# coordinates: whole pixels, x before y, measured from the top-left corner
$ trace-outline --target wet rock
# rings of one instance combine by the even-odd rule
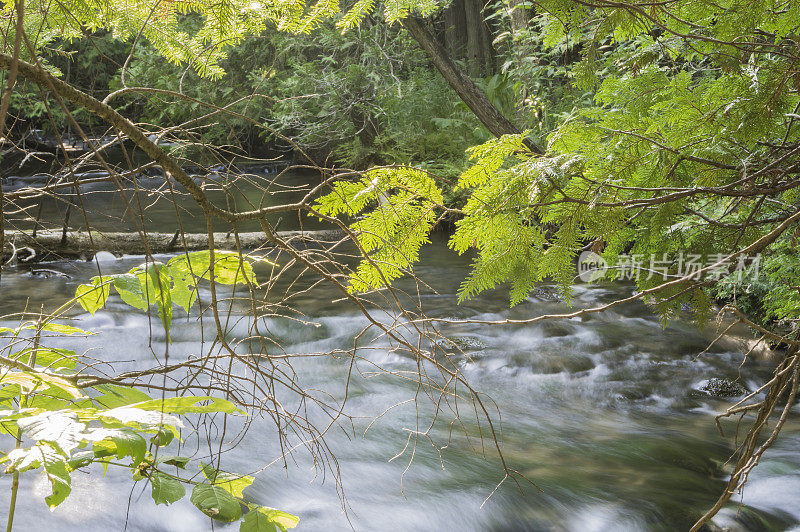
[[[711,378],[704,382],[699,387],[699,391],[703,392],[713,397],[721,397],[725,398],[732,397],[737,397],[745,394],[749,391],[743,386],[741,384],[725,378]]]
[[[440,349],[450,350],[459,349],[462,351],[476,351],[486,349],[487,345],[483,341],[476,337],[468,336],[456,337],[447,338],[437,341],[436,344]]]
[[[628,386],[618,391],[617,396],[618,399],[624,401],[639,401],[647,399],[651,395],[651,391],[647,388],[642,386]]]
[[[784,511],[773,509],[767,511],[746,506],[740,506],[735,509],[731,508],[724,508],[707,526],[708,532],[727,532],[739,530],[755,530],[767,532],[790,530],[797,524],[796,519]]]
[[[106,251],[98,251],[94,257],[94,261],[98,263],[104,263],[113,262],[117,260],[117,256],[110,252]]]
[[[564,354],[540,354],[533,357],[532,369],[535,373],[542,374],[568,373],[573,374],[588,371],[595,367],[595,362],[588,356],[577,354],[570,355]]]
[[[57,277],[61,277],[71,279],[71,276],[65,273],[56,270],[48,269],[34,269],[29,272],[29,275],[33,277],[46,278]]]
[[[544,301],[553,302],[559,302],[563,300],[555,287],[549,287],[541,286],[537,287],[531,292],[530,297]]]
[[[546,321],[541,324],[542,330],[547,337],[568,337],[576,334],[576,329],[574,325],[563,320],[556,320],[552,321]]]

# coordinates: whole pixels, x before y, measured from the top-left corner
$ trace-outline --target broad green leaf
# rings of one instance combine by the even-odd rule
[[[147,291],[149,296],[152,285],[155,296],[155,301],[158,308],[158,312],[168,338],[171,326],[173,306],[171,298],[171,280],[167,269],[165,265],[161,263],[150,265],[147,269],[148,278],[150,282],[147,286]]]
[[[63,368],[72,369],[76,369],[76,360],[78,356],[74,351],[69,350],[43,347],[36,348],[36,358],[32,357],[33,351],[30,347],[23,350],[16,354],[13,358],[18,361],[29,365],[32,359],[35,361],[35,365],[52,369]]]
[[[12,449],[0,462],[7,462],[6,470],[7,474],[14,471],[23,472],[41,467],[44,463],[57,461],[64,459],[63,455],[50,446],[45,443],[41,443],[29,448],[20,448]]]
[[[94,335],[94,333],[69,325],[50,322],[41,326],[42,331],[56,332],[61,334],[70,335],[76,334],[85,335]],[[33,325],[25,328],[33,329],[37,327]],[[85,287],[89,285],[81,285]],[[101,303],[97,308],[102,305]],[[106,287],[106,293],[107,291],[107,285]]]
[[[69,469],[65,461],[63,459],[56,461],[45,461],[44,467],[46,475],[52,486],[52,494],[45,498],[49,508],[52,510],[65,500],[71,491],[71,479]]]
[[[65,457],[47,444],[39,444],[27,449],[18,448],[10,451],[3,460],[9,463],[6,469],[6,473],[15,471],[22,472],[43,467],[47,477],[52,486],[52,494],[44,498],[51,510],[61,503],[69,494],[71,490],[71,481],[68,467]]]
[[[143,310],[147,310],[148,304],[145,292],[142,286],[140,279],[135,275],[128,273],[114,276],[114,287],[124,302],[133,307]]]
[[[253,483],[255,477],[243,475],[237,475],[224,471],[214,469],[211,465],[201,462],[200,467],[207,480],[213,485],[221,487],[235,497],[239,498],[243,498],[243,490]]]
[[[273,522],[277,524],[283,530],[296,527],[300,520],[298,516],[279,510],[273,508],[262,506],[257,506],[256,511],[265,515]]]
[[[181,499],[185,494],[185,488],[181,482],[163,473],[156,471],[150,477],[152,489],[152,498],[156,504],[164,504],[168,505]]]
[[[175,414],[198,413],[245,413],[240,410],[231,402],[224,399],[206,396],[187,396],[183,397],[175,397],[163,399],[157,399],[130,405],[133,407],[144,410],[152,410],[169,412]],[[206,402],[210,403],[205,405],[197,403],[204,403]]]
[[[213,519],[226,522],[234,522],[241,518],[241,506],[238,500],[227,491],[220,487],[207,484],[199,484],[194,487],[190,500],[193,504],[205,514]]]
[[[114,447],[113,451],[117,458],[131,457],[135,467],[143,461],[147,451],[147,442],[141,435],[130,429],[112,429],[100,428],[98,429],[91,429],[87,435],[88,438],[95,442],[95,446],[99,443],[104,443],[98,450],[101,454],[111,450],[107,443],[109,441],[113,443]]]
[[[154,461],[154,465],[157,466],[163,464],[175,466],[181,469],[184,469],[186,464],[189,462],[189,458],[185,457],[170,455],[163,455],[159,454]]]
[[[103,307],[109,295],[110,290],[108,281],[100,277],[93,277],[90,284],[82,284],[76,290],[76,298],[83,309],[94,315],[97,310]]]
[[[17,419],[17,424],[25,435],[35,441],[44,441],[51,444],[66,455],[79,446],[84,437],[85,423],[80,422],[76,414],[70,411],[60,410],[62,411],[46,412]]]
[[[197,297],[197,293],[195,285],[191,285],[187,282],[182,282],[175,278],[174,279],[173,287],[171,292],[171,296],[173,303],[184,309],[188,313],[189,310],[194,303]]]
[[[41,390],[47,387],[55,387],[66,392],[69,395],[75,398],[79,398],[83,396],[80,390],[70,382],[61,377],[52,374],[41,372],[21,372],[9,371],[0,375],[0,384],[6,385],[15,384],[20,386],[26,394],[34,390]]]
[[[136,277],[144,288],[143,293],[143,300],[148,305],[157,305],[159,317],[169,338],[172,316],[171,279],[166,265],[160,262],[155,262],[142,265],[131,270],[131,274]]]
[[[58,376],[46,373],[35,373],[34,375],[50,386],[63,390],[75,398],[79,398],[83,397],[82,392],[75,385],[63,378]]]
[[[151,397],[145,393],[133,387],[110,384],[103,384],[93,387],[104,394],[93,399],[94,402],[106,408],[113,408],[151,400]]]
[[[104,458],[114,456],[116,456],[117,450],[117,446],[111,439],[105,440],[95,441],[92,446],[92,452],[96,460],[97,459]],[[108,464],[104,463],[104,468],[107,469]]]
[[[249,261],[243,258],[236,252],[216,250],[214,254],[214,280],[222,284],[244,284],[255,281],[253,269]],[[176,257],[169,262],[170,269],[188,276],[200,277],[211,280],[211,266],[210,251],[199,251]]]
[[[174,438],[174,433],[170,431],[165,429],[160,429],[150,440],[154,445],[159,446],[166,446],[170,444]]]
[[[12,384],[6,385],[0,379],[0,397],[0,401],[4,401],[9,399],[16,398],[21,395],[22,391],[19,384]]]
[[[240,525],[239,532],[279,532],[279,529],[276,523],[269,519],[269,517],[262,513],[256,510],[250,510],[244,517]]]
[[[104,419],[110,418],[121,422],[125,424],[135,423],[151,429],[159,430],[162,426],[166,428],[175,427],[182,427],[183,425],[180,419],[167,413],[163,413],[154,409],[143,409],[138,407],[141,403],[128,406],[124,406],[97,412],[97,416]]]
[[[184,257],[176,257],[168,262],[167,267],[173,281],[173,285],[171,295],[173,302],[188,312],[191,307],[197,298],[197,294],[195,276],[189,271],[188,264]],[[199,271],[197,276],[199,277]]]
[[[252,504],[248,504],[249,511],[246,515],[244,521],[240,527],[240,532],[269,531],[278,530],[284,532],[288,529],[295,528],[301,519],[296,516],[273,508]]]
[[[74,407],[75,401],[73,397],[59,388],[51,388],[44,392],[38,392],[32,395],[28,396],[27,403],[27,407],[36,409],[53,411],[54,410],[62,410]]]
[[[9,371],[4,373],[0,373],[0,384],[5,385],[15,385],[19,386],[23,393],[30,393],[35,388],[40,387],[42,383],[41,380],[34,377],[28,373],[12,371]]]
[[[250,263],[241,259],[239,253],[215,251],[214,272],[215,281],[224,284],[246,284],[254,281],[254,272]]]
[[[69,467],[70,471],[73,471],[86,466],[90,464],[94,461],[95,455],[94,451],[77,451],[71,456],[67,462]]]

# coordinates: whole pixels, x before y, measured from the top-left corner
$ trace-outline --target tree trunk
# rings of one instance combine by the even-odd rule
[[[525,0],[506,0],[511,24],[512,34],[516,36],[523,31],[526,30],[529,22],[529,10],[523,6]]]
[[[480,40],[483,74],[485,76],[493,75],[497,70],[495,50],[493,44],[494,36],[490,26],[486,21],[486,17],[484,12],[485,6],[482,0],[471,0],[478,17],[476,30]]]
[[[476,8],[476,4],[475,0],[464,0],[464,6],[466,22],[467,44],[467,62],[469,75],[473,77],[482,77],[484,63],[482,42],[480,30],[482,19],[479,15],[480,13]]]
[[[368,153],[363,160],[354,162],[356,168],[367,167],[373,164],[381,165],[385,163],[375,151],[375,146],[376,140],[380,133],[380,125],[375,117],[369,115],[361,111],[355,102],[350,107],[348,114],[356,130],[362,146]]]
[[[166,253],[208,249],[208,235],[204,233],[179,235],[181,233],[148,233],[145,242],[140,233],[102,232],[67,232],[62,243],[62,231],[38,231],[35,236],[31,232],[13,231],[5,232],[5,246],[3,250],[3,261],[16,254],[16,260],[34,262],[49,255],[64,257],[92,256],[98,251],[106,251],[118,254],[127,254]],[[334,242],[344,237],[344,232],[337,230],[320,230],[316,231],[282,231],[277,233],[279,237],[295,245],[319,242]],[[270,240],[263,232],[238,233],[239,241],[244,249],[250,250],[271,245]],[[215,249],[226,250],[237,250],[237,243],[234,233],[214,233]],[[35,253],[32,257],[31,250]]]
[[[467,27],[464,9],[464,0],[454,0],[446,10],[444,18],[445,25],[444,38],[447,52],[454,58],[462,58],[466,55],[467,32]]]
[[[470,75],[474,77],[484,77],[493,74],[495,70],[495,61],[494,50],[492,46],[493,37],[484,19],[482,0],[460,0],[463,5],[466,31],[467,61]]]
[[[488,130],[494,135],[499,137],[505,134],[516,134],[520,133],[519,129],[504,116],[466,74],[455,64],[446,51],[426,28],[423,21],[417,17],[409,16],[403,20],[403,25],[429,55],[434,65],[448,83]],[[525,144],[535,153],[545,153],[540,147],[528,139]]]

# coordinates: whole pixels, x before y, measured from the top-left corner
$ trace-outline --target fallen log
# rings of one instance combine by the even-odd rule
[[[65,233],[60,230],[40,230],[35,233],[24,231],[6,231],[2,256],[5,261],[13,256],[19,261],[40,260],[45,257],[91,257],[97,252],[104,251],[119,255],[128,254],[137,255],[149,253],[153,254],[208,249],[208,235],[204,233],[187,233],[182,235],[178,232],[172,233],[148,232],[145,240],[138,232],[69,231]],[[318,230],[314,231],[279,231],[278,236],[294,245],[306,245],[318,242],[333,242],[343,238],[344,232],[337,230]],[[246,250],[273,246],[264,232],[245,232],[237,234],[242,248]],[[215,248],[223,250],[237,250],[236,237],[233,233],[214,233]]]

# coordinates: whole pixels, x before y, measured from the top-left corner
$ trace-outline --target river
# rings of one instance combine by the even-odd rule
[[[505,483],[481,506],[503,476],[496,452],[456,433],[450,439],[447,422],[435,425],[430,436],[438,444],[451,440],[440,458],[430,445],[420,445],[407,472],[408,455],[389,461],[405,447],[409,430],[418,426],[413,403],[390,410],[363,434],[373,417],[414,395],[414,384],[392,376],[353,377],[346,412],[356,417],[354,424],[328,432],[327,441],[338,459],[347,511],[334,481],[317,473],[308,455],[299,451],[285,469],[280,462],[259,473],[245,495],[257,502],[301,516],[300,530],[525,530],[684,530],[718,498],[731,467],[725,464],[733,449],[733,425],[726,424],[726,438],[719,434],[713,418],[732,401],[708,396],[698,389],[710,377],[738,378],[743,353],[717,346],[698,359],[710,336],[679,320],[664,328],[646,306],[634,304],[578,319],[518,326],[442,325],[443,335],[462,338],[468,354],[459,367],[475,388],[491,397],[502,416],[502,449],[506,462],[538,485]],[[88,474],[74,473],[72,495],[51,514],[43,500],[49,485],[35,473],[24,473],[14,529],[82,531],[130,530],[198,531],[211,529],[208,521],[185,499],[168,507],[154,505],[144,482],[133,485],[129,475],[112,470],[104,477],[99,466]],[[782,435],[752,475],[741,506],[731,503],[714,521],[733,530],[800,530],[800,410],[796,407]],[[505,291],[493,291],[458,306],[455,294],[470,261],[448,250],[442,236],[425,248],[417,273],[436,290],[422,295],[428,316],[490,319],[519,318],[569,309],[546,285],[514,309],[509,309]],[[264,322],[273,338],[289,354],[320,353],[349,348],[367,322],[330,287],[319,287],[294,301],[308,324],[272,316]],[[150,326],[144,315],[113,300],[94,316],[76,313],[79,325],[99,335],[65,341],[64,345],[122,365],[152,362]],[[76,286],[98,273],[95,262],[63,261],[28,267],[13,267],[3,272],[0,316],[28,307],[53,309],[73,294]],[[273,422],[255,418],[243,440],[222,458],[223,469],[247,473],[280,456]],[[304,386],[342,395],[349,366],[347,357],[298,357],[292,364]],[[202,332],[195,316],[177,319],[173,327],[172,361],[201,351]],[[370,349],[359,352],[365,359],[395,372],[415,371],[415,361],[394,351],[375,334]],[[576,285],[573,308],[594,306],[631,293],[632,285]],[[752,391],[771,371],[771,363],[751,359],[741,370],[741,383]],[[156,206],[147,214],[148,229],[168,231],[175,227],[174,210]],[[142,262],[143,257],[104,258],[103,273],[122,272]],[[118,211],[96,200],[97,226],[120,227]],[[0,476],[0,515],[8,506],[10,475]],[[231,335],[245,334],[250,316],[242,309],[243,320],[232,328]],[[476,417],[462,416],[467,432],[478,433]],[[163,349],[163,333],[151,341],[156,353]],[[280,228],[295,229],[299,221],[287,217]],[[53,206],[42,210],[55,221],[58,209]],[[421,404],[421,419],[430,414],[430,406]],[[293,176],[286,182],[299,184],[303,176]],[[201,227],[199,218],[186,224]]]

